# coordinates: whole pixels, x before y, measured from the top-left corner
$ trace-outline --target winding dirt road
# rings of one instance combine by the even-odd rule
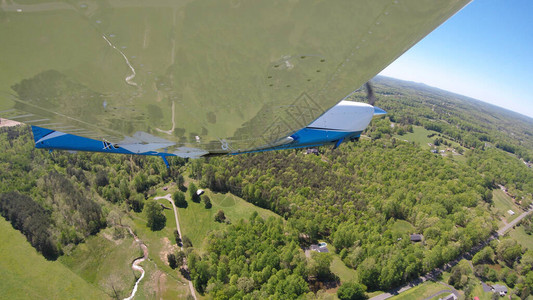
[[[174,213],[177,229],[179,236],[182,237],[182,235],[178,219],[177,209],[173,200],[170,193],[166,195],[161,197],[155,197],[154,200],[166,199],[167,200],[171,203],[174,211]],[[192,283],[192,281],[188,280],[190,292],[194,299],[197,300],[197,296],[196,296],[194,287]],[[183,246],[181,246],[181,250],[183,251]],[[185,263],[184,267],[187,268],[187,266]]]

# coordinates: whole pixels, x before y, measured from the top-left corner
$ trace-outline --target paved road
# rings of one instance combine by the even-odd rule
[[[452,267],[464,258],[470,258],[477,252],[482,249],[485,244],[491,240],[500,236],[501,236],[511,228],[517,224],[525,217],[533,211],[531,207],[528,211],[524,212],[514,220],[505,225],[497,231],[497,235],[491,235],[486,242],[476,246],[472,248],[472,250],[462,255],[462,256],[447,264],[442,268],[438,268],[429,273],[414,280],[401,287],[397,288],[386,293],[381,294],[374,297],[370,298],[370,300],[384,300],[403,292],[408,290],[428,280],[436,278],[438,274]]]
[[[507,231],[511,228],[515,226],[517,224],[525,217],[532,212],[533,212],[533,208],[530,208],[529,210],[523,213],[515,219],[497,231],[498,235],[501,236]]]
[[[155,197],[154,200],[165,199],[169,201],[172,205],[174,212],[177,229],[179,236],[182,237],[181,231],[178,219],[177,209],[172,198],[170,193],[166,195],[161,197]],[[194,287],[192,281],[188,280],[190,292],[194,299],[197,300],[197,296],[196,296]],[[183,251],[183,246],[181,246],[181,250]],[[185,269],[186,268],[188,266],[184,265]]]

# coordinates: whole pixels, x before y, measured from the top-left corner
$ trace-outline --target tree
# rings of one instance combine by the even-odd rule
[[[207,195],[202,195],[202,197],[201,198],[204,203],[206,209],[208,209],[212,207],[212,205],[210,199]]]
[[[178,267],[181,267],[184,263],[186,256],[186,255],[184,251],[178,250],[176,254],[176,262]]]
[[[498,258],[504,261],[510,266],[512,265],[514,261],[518,259],[520,257],[522,253],[521,246],[513,239],[504,239],[497,245],[496,250],[496,251]]]
[[[182,239],[183,247],[188,248],[193,246],[191,241],[188,237],[184,235]]]
[[[182,241],[179,233],[178,230],[174,230],[174,236],[176,243],[176,244],[180,245],[180,244]]]
[[[172,253],[169,253],[167,256],[167,258],[170,268],[174,269],[179,266],[178,265],[176,256]]]
[[[153,231],[161,230],[165,227],[166,223],[166,218],[162,212],[163,208],[155,200],[151,200],[146,202],[144,209],[147,219],[147,226]]]
[[[185,208],[189,205],[188,204],[185,198],[185,194],[184,193],[180,191],[176,191],[173,195],[172,197],[176,206],[180,208]]]
[[[365,293],[366,289],[367,288],[363,285],[358,283],[352,282],[346,282],[340,286],[337,292],[337,295],[339,299],[344,300],[362,300],[367,299],[367,297]]]
[[[312,252],[312,257],[314,262],[311,267],[311,273],[315,275],[318,279],[322,280],[326,280],[330,278],[332,274],[331,275],[330,266],[333,259],[333,258],[330,253],[326,253]]]
[[[215,217],[215,221],[222,223],[226,220],[226,217],[223,211],[224,210],[220,210],[216,213]]]
[[[145,198],[143,194],[139,194],[137,193],[133,195],[130,198],[127,202],[130,206],[133,211],[136,212],[140,212],[143,210],[144,206],[144,202]]]
[[[188,188],[190,196],[193,201],[198,202],[199,198],[199,196],[197,194],[197,189],[196,185],[192,182],[189,184],[189,188]]]

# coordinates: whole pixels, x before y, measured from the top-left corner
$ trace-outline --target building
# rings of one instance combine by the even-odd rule
[[[202,195],[205,191],[202,189],[198,189],[196,193],[198,197],[199,196]]]
[[[499,294],[500,296],[504,296],[506,295],[508,291],[506,286],[502,285],[501,285],[496,284],[492,286],[492,292],[495,293]]]
[[[326,243],[320,243],[317,245],[318,244],[313,244],[310,246],[310,250],[313,251],[315,251],[321,253],[328,253],[329,251]]]
[[[411,234],[410,236],[410,240],[413,242],[421,242],[423,239],[423,235],[419,234]]]

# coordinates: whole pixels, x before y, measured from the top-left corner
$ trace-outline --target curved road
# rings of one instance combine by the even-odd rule
[[[182,237],[181,231],[178,219],[177,209],[172,198],[170,193],[166,195],[161,197],[155,197],[154,200],[165,199],[169,201],[172,205],[174,212],[177,229],[179,236]],[[188,280],[190,292],[194,299],[197,300],[197,296],[196,296],[194,287],[192,283],[192,281]],[[181,250],[183,251],[183,246],[181,246]],[[184,267],[187,268],[187,266],[185,263]]]

